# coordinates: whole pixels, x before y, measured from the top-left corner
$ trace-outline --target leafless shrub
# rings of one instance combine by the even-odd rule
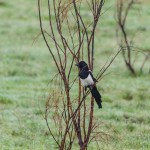
[[[140,2],[137,0],[117,0],[116,8],[117,6],[116,15],[117,28],[116,32],[117,40],[119,45],[122,49],[122,53],[124,61],[129,71],[135,76],[136,76],[137,72],[135,69],[134,65],[137,59],[135,55],[135,59],[133,55],[132,56],[132,52],[133,50],[137,52],[137,53],[140,52],[145,55],[145,58],[141,66],[140,71],[142,72],[144,66],[146,62],[147,61],[148,61],[150,57],[149,56],[149,52],[148,54],[144,53],[144,51],[138,48],[133,46],[133,39],[129,38],[129,33],[127,33],[126,24],[128,15],[131,10],[133,5]]]
[[[56,144],[58,149],[63,150],[70,150],[76,139],[81,150],[86,150],[90,142],[95,141],[99,146],[99,137],[102,137],[102,133],[97,130],[100,123],[97,124],[93,123],[94,117],[93,115],[94,111],[94,102],[93,98],[89,95],[89,91],[83,94],[80,81],[79,80],[77,86],[76,82],[78,75],[74,76],[73,68],[74,64],[79,62],[81,60],[86,60],[91,70],[93,70],[94,58],[94,43],[96,27],[100,18],[101,11],[105,1],[103,0],[52,0],[54,1],[47,0],[47,3],[49,15],[49,28],[45,30],[42,15],[41,6],[41,2],[42,1],[38,0],[38,5],[40,26],[41,32],[43,36],[44,40],[53,60],[55,66],[58,72],[56,76],[59,82],[56,83],[59,89],[52,90],[47,100],[45,107],[45,119],[50,133],[54,140]],[[101,79],[103,75],[120,52],[122,50],[119,50],[109,63],[108,61],[97,75],[97,80]],[[83,7],[86,7],[90,10],[85,13]],[[88,98],[92,101],[90,102],[84,100]],[[55,129],[50,125],[54,124]],[[74,90],[76,86],[79,90]],[[88,20],[83,18],[88,17]]]

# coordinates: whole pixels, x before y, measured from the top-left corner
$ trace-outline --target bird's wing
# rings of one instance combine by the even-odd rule
[[[84,70],[80,72],[79,75],[80,78],[85,79],[88,77],[89,73],[88,71],[84,71]]]
[[[89,74],[90,74],[94,82],[98,82],[97,81],[94,77],[91,71],[92,70],[89,70]]]

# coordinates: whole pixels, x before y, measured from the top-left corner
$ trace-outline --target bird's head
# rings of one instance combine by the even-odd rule
[[[80,70],[85,69],[85,70],[89,70],[87,63],[83,61],[81,61],[77,64],[76,65]]]

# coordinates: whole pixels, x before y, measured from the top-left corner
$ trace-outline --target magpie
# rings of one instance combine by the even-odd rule
[[[85,88],[85,92],[87,88],[89,88],[91,92],[91,93],[95,100],[98,106],[98,108],[102,108],[102,104],[100,103],[102,103],[101,96],[98,90],[97,89],[96,84],[95,86],[95,82],[97,82],[97,81],[93,76],[92,72],[91,71],[86,63],[87,62],[81,61],[77,64],[75,65],[78,66],[79,70],[79,76],[81,83],[81,85]]]

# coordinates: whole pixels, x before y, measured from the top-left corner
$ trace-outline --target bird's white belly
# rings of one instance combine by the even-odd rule
[[[94,83],[94,82],[90,74],[89,74],[87,78],[85,79],[81,79],[80,77],[80,80],[83,87],[84,85],[84,87],[89,85],[93,85]]]

